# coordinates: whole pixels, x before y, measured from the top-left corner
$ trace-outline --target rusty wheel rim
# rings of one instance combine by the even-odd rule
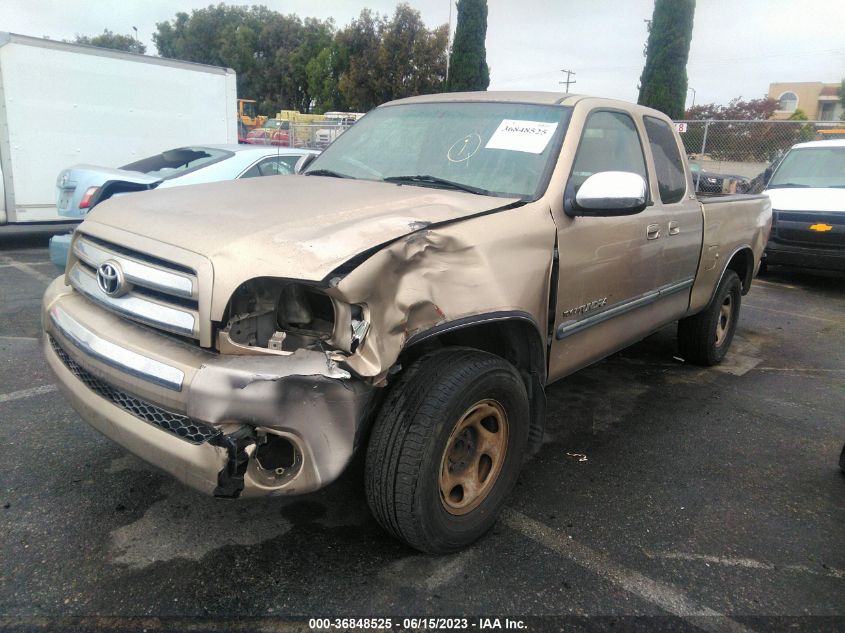
[[[484,399],[471,406],[461,417],[451,432],[441,459],[439,482],[441,502],[446,510],[453,515],[467,514],[480,505],[493,488],[501,471],[506,456],[509,430],[507,416],[501,404],[492,399]]]
[[[720,347],[725,339],[730,326],[733,308],[731,295],[727,295],[724,300],[720,310],[716,325],[716,347]]]

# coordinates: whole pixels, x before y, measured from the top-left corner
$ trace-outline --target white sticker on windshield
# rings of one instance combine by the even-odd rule
[[[485,146],[485,148],[510,150],[538,154],[542,153],[551,139],[558,125],[554,123],[506,119],[502,121]]]

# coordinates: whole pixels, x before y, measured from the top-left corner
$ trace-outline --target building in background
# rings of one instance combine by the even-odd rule
[[[772,118],[777,119],[788,119],[798,108],[806,115],[809,120],[836,121],[840,119],[843,113],[843,109],[838,92],[840,83],[806,82],[770,83],[768,97],[777,100],[779,105]]]

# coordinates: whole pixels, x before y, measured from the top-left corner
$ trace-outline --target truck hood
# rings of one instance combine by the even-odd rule
[[[464,192],[378,182],[315,176],[274,176],[156,190],[108,200],[93,209],[80,229],[96,223],[129,232],[203,255],[211,260],[216,276],[249,278],[275,276],[321,281],[340,265],[362,252],[433,224],[463,218],[512,205],[519,199],[482,196]]]
[[[773,188],[763,192],[770,197],[773,209],[785,211],[821,211],[825,212],[838,211],[845,213],[845,189],[841,188]]]

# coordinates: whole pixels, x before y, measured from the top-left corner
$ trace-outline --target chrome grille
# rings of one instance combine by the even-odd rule
[[[157,328],[192,338],[199,338],[198,281],[196,272],[184,266],[163,260],[82,234],[74,240],[73,249],[74,261],[68,273],[69,280],[77,291],[106,308],[123,316]],[[106,263],[120,271],[123,285],[118,293],[108,294],[98,282],[98,268]]]
[[[196,421],[184,415],[168,411],[127,393],[94,376],[73,360],[61,347],[51,335],[49,339],[52,349],[67,368],[92,391],[139,419],[158,427],[192,444],[202,444],[219,435],[220,431],[213,427]]]

